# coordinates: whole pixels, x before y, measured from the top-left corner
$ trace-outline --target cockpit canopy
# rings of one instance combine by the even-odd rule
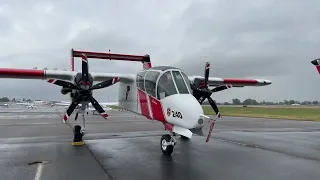
[[[190,81],[189,83],[188,77],[184,72],[177,68],[168,66],[156,66],[158,67],[151,68],[147,70],[141,71],[137,76],[137,85],[141,90],[145,91],[150,95],[160,100],[161,99],[171,95],[178,94],[188,94],[192,93],[190,86]]]

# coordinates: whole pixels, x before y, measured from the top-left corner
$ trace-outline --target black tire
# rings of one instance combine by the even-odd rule
[[[82,135],[80,131],[81,131],[81,126],[79,125],[75,125],[74,128],[73,133],[74,131],[74,137],[73,142],[81,142],[82,140],[83,135]]]
[[[162,150],[163,154],[167,155],[171,155],[172,151],[173,153],[173,147],[174,149],[173,145],[164,146],[163,143],[163,141],[170,142],[171,138],[171,136],[167,134],[165,136],[164,134],[161,138],[160,143],[161,152]]]

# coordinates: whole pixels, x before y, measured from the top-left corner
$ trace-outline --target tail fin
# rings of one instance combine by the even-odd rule
[[[314,65],[315,65],[320,75],[320,58],[319,58],[317,59],[316,59],[310,62],[313,64]]]
[[[146,59],[145,57],[145,61],[142,61],[143,65],[143,68],[144,70],[152,68],[152,66],[149,55],[145,55]]]

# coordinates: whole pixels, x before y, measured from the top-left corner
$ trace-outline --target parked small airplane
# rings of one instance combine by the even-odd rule
[[[7,104],[0,104],[0,106],[2,106],[4,108],[9,108],[9,105]]]
[[[151,120],[156,120],[164,124],[164,129],[171,133],[161,136],[160,146],[163,154],[171,154],[176,143],[175,134],[188,138],[192,138],[192,134],[204,135],[202,129],[205,125],[204,120],[211,123],[209,132],[206,141],[209,141],[215,123],[215,119],[205,115],[202,108],[201,104],[206,98],[218,116],[219,120],[221,117],[220,112],[214,100],[210,97],[213,93],[233,87],[256,86],[261,86],[270,85],[272,81],[259,79],[243,79],[225,78],[209,77],[209,73],[210,63],[206,63],[204,76],[187,76],[182,70],[175,67],[167,66],[162,66],[152,67],[149,55],[144,56],[104,53],[71,50],[71,71],[45,70],[23,69],[0,68],[0,78],[31,79],[41,79],[62,87],[61,94],[69,94],[72,101],[64,115],[63,122],[67,121],[70,116],[77,106],[81,104],[81,113],[83,117],[83,129],[78,125],[74,126],[74,142],[81,142],[84,134],[85,120],[84,116],[87,106],[91,102],[93,106],[101,116],[107,119],[108,115],[98,102],[92,95],[92,91],[98,89],[105,88],[119,82],[119,104],[120,108],[142,115]],[[142,62],[144,69],[136,74],[114,73],[103,73],[89,72],[88,63],[88,58],[120,60]],[[74,72],[74,57],[82,57],[82,72]],[[100,81],[96,85],[93,84],[94,81]],[[216,87],[210,90],[209,86]]]
[[[27,105],[25,106],[29,109],[36,109],[36,106],[32,104],[31,105]]]

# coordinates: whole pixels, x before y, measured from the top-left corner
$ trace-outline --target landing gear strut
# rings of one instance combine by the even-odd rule
[[[173,153],[174,146],[177,143],[174,137],[174,135],[166,134],[161,137],[160,145],[162,153],[166,155],[171,155],[172,151]]]
[[[83,145],[84,143],[83,139],[82,139],[85,134],[85,115],[84,117],[85,111],[84,113],[85,109],[84,110],[83,108],[81,113],[83,118],[83,128],[79,125],[75,125],[73,130],[74,136],[73,140],[72,145]]]

